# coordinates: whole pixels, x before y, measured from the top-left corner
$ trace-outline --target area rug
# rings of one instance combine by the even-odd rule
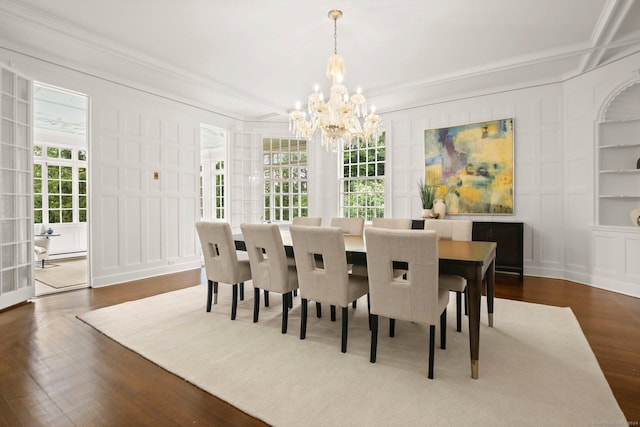
[[[52,287],[58,289],[83,284],[87,282],[87,261],[85,257],[81,259],[63,260],[56,260],[56,264],[51,266],[47,264],[47,268],[35,268],[35,279]]]
[[[571,310],[499,299],[495,301],[495,327],[488,328],[484,299],[480,338],[479,380],[470,378],[469,344],[466,324],[461,333],[455,331],[455,298],[451,298],[447,331],[447,349],[435,349],[435,380],[427,380],[428,327],[397,321],[395,337],[388,337],[388,322],[381,320],[377,364],[369,363],[370,335],[367,322],[366,299],[361,299],[356,309],[350,308],[348,353],[340,353],[340,309],[336,322],[331,322],[327,306],[319,319],[311,305],[306,340],[299,340],[300,302],[298,296],[290,313],[288,334],[280,334],[281,298],[272,293],[270,308],[261,307],[259,324],[252,323],[252,298],[240,301],[236,321],[230,321],[230,287],[221,285],[219,301],[209,314],[205,312],[206,287],[202,285],[84,313],[79,318],[103,333],[158,365],[269,424],[279,426],[412,426],[416,425],[537,426],[626,425],[625,419]],[[249,285],[246,296],[254,295]]]

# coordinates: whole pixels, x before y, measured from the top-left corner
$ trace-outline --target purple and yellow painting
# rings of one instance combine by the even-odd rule
[[[425,130],[425,183],[437,186],[437,197],[445,200],[448,214],[514,214],[513,192],[513,118],[429,130]]]

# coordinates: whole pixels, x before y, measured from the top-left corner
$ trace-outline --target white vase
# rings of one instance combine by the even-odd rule
[[[433,207],[433,211],[435,217],[440,219],[444,219],[446,214],[446,205],[443,199],[435,199],[434,202]]]
[[[422,218],[432,218],[432,209],[423,209],[422,216]]]

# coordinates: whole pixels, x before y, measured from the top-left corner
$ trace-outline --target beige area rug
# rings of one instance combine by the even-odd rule
[[[44,269],[40,268],[35,268],[35,279],[52,287],[58,289],[87,283],[87,261],[85,257],[81,259],[61,260],[56,260],[54,264],[44,264],[47,266]]]
[[[300,298],[295,297],[287,335],[280,334],[281,297],[272,294],[270,308],[261,307],[259,324],[252,324],[252,288],[248,285],[246,301],[240,301],[236,321],[230,321],[230,286],[220,286],[219,304],[209,313],[205,312],[206,286],[194,287],[84,313],[78,317],[118,342],[173,373],[269,424],[279,426],[415,426],[420,425],[541,426],[626,425],[625,419],[571,310],[499,299],[495,300],[495,328],[488,328],[484,300],[481,329],[480,380],[470,379],[469,343],[466,326],[461,334],[455,331],[455,297],[450,300],[446,350],[439,349],[439,335],[436,339],[435,380],[426,379],[428,329],[424,326],[397,321],[395,338],[388,337],[388,322],[381,319],[377,364],[369,363],[370,334],[368,330],[366,298],[360,300],[356,310],[350,308],[348,353],[340,353],[340,309],[336,323],[330,321],[328,307],[323,307],[323,318],[316,318],[314,304],[310,305],[306,340],[299,340]]]

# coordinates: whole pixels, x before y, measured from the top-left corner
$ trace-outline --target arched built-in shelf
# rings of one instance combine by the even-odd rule
[[[640,143],[640,81],[635,81],[621,88],[617,94],[613,96],[606,107],[601,121],[598,125],[598,181],[597,216],[599,225],[610,226],[632,226],[628,214],[635,208],[640,207]]]

